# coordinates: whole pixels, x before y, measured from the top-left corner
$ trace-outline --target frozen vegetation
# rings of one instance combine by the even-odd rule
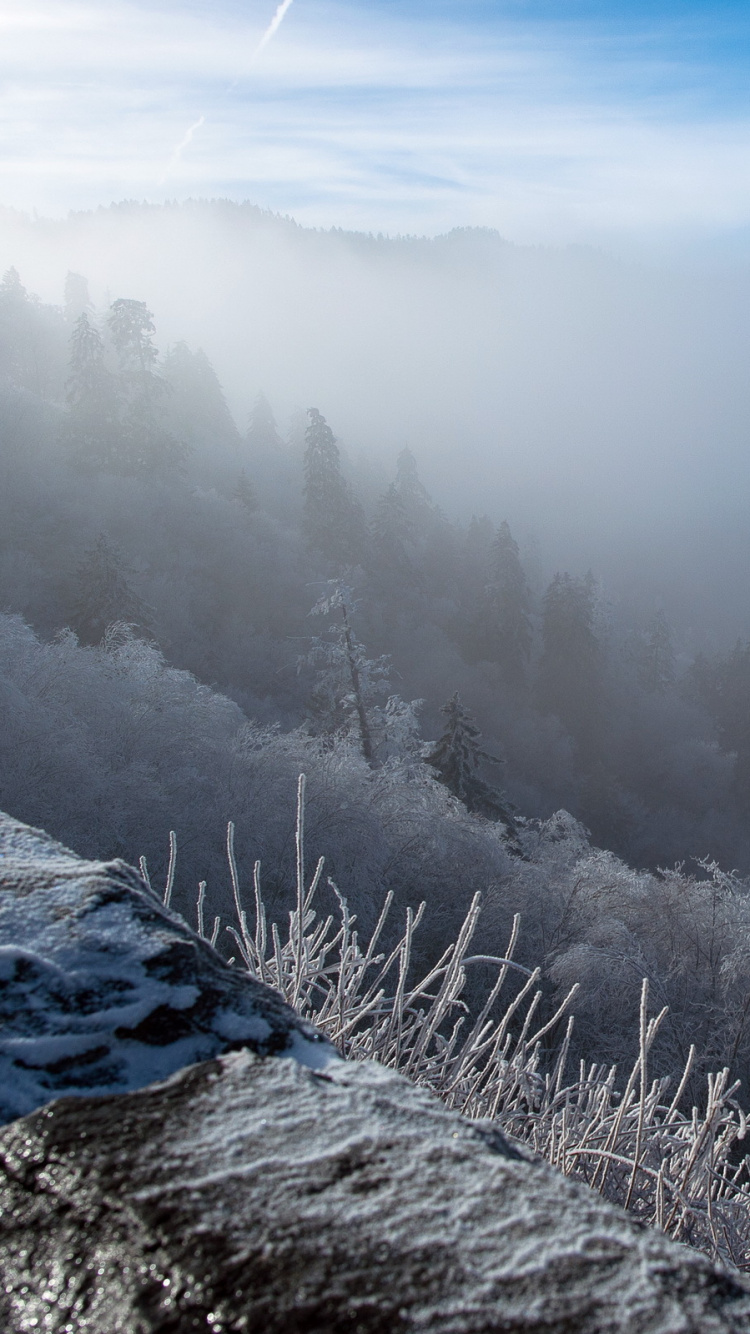
[[[516,916],[504,955],[479,954],[481,895],[476,894],[456,937],[424,973],[412,969],[415,941],[427,904],[406,911],[404,932],[389,949],[381,946],[393,899],[389,893],[370,936],[361,942],[356,920],[331,877],[326,882],[336,901],[336,911],[323,917],[317,908],[326,861],[322,857],[308,880],[305,865],[305,776],[298,783],[295,900],[284,924],[270,920],[264,902],[260,861],[255,863],[251,891],[243,895],[234,850],[234,825],[227,827],[227,853],[233,893],[233,918],[225,927],[237,948],[232,960],[279,992],[323,1031],[346,1058],[377,1061],[424,1085],[468,1119],[498,1123],[505,1133],[645,1221],[705,1251],[716,1261],[750,1271],[750,1175],[743,1151],[747,1120],[738,1100],[739,1080],[731,1081],[728,1068],[708,1074],[700,1108],[686,1100],[697,1058],[692,1044],[680,1079],[651,1078],[652,1048],[669,1013],[668,1005],[650,1016],[648,979],[641,986],[637,1057],[629,1075],[618,1078],[618,1067],[580,1061],[576,1078],[568,1070],[578,983],[574,983],[552,1014],[544,1015],[541,969],[528,970],[514,959],[521,924]],[[205,884],[200,884],[196,907],[198,933],[216,944],[223,926],[218,915],[207,932]],[[479,964],[493,967],[495,979],[467,1005],[469,975]],[[175,848],[163,897],[170,898]],[[509,979],[520,974],[523,982],[508,986]]]
[[[235,422],[208,356],[180,340],[160,350],[153,315],[137,290],[94,308],[84,277],[70,273],[59,306],[39,302],[11,266],[0,288],[0,807],[88,857],[140,858],[155,885],[167,881],[169,829],[179,851],[169,884],[173,906],[193,921],[200,890],[200,928],[225,955],[282,990],[351,1055],[373,1055],[434,1088],[473,1118],[499,1115],[511,1133],[646,1217],[738,1264],[747,1264],[742,1137],[750,1077],[750,642],[711,643],[643,590],[612,604],[587,566],[546,569],[527,537],[522,546],[503,512],[456,518],[430,498],[416,453],[397,443],[390,468],[343,446],[320,398],[283,421],[259,392],[247,421]],[[299,773],[307,774],[306,863],[327,862],[307,909],[296,898],[295,795]],[[223,835],[232,821],[232,875]]]

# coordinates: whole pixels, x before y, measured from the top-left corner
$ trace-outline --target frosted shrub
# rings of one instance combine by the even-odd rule
[[[627,1080],[617,1079],[617,1067],[580,1063],[576,1077],[566,1075],[574,1019],[562,1022],[579,988],[573,983],[550,1018],[541,1022],[540,969],[528,970],[513,959],[521,924],[516,916],[504,956],[471,951],[482,905],[476,894],[455,940],[421,977],[414,975],[414,941],[426,908],[407,909],[403,933],[391,949],[380,948],[394,895],[388,894],[367,943],[361,942],[346,900],[332,880],[325,881],[335,900],[336,912],[322,917],[316,904],[325,879],[322,857],[310,879],[306,878],[304,840],[304,777],[298,787],[295,902],[284,925],[269,919],[262,892],[260,862],[255,863],[250,894],[242,891],[234,849],[234,825],[228,825],[227,848],[236,919],[224,928],[233,941],[233,962],[283,993],[288,1001],[320,1027],[348,1059],[375,1059],[426,1086],[468,1118],[497,1120],[506,1134],[649,1223],[741,1270],[750,1271],[750,1160],[740,1150],[747,1124],[727,1068],[708,1076],[705,1103],[685,1112],[685,1094],[696,1063],[696,1047],[691,1047],[680,1079],[649,1078],[649,1060],[654,1042],[668,1015],[667,1007],[648,1017],[649,983],[642,982],[637,1057]],[[465,997],[467,978],[478,963],[495,969],[495,979],[481,1003],[470,1014]],[[206,883],[200,883],[196,920],[200,935],[216,946],[222,933],[221,918],[206,919]],[[165,899],[168,904],[174,880],[176,845],[173,836]]]
[[[545,822],[529,842],[529,861],[515,870],[514,904],[523,914],[525,949],[534,949],[547,977],[564,995],[575,980],[580,985],[576,1001],[576,1050],[579,1057],[593,1051],[605,1063],[636,1059],[640,979],[648,978],[653,1004],[667,1009],[652,1056],[653,1072],[664,1076],[684,1067],[692,1044],[697,1050],[686,1090],[691,1099],[701,1098],[707,1072],[725,1066],[750,1086],[750,897],[747,884],[708,861],[697,862],[694,874],[681,866],[656,873],[633,871],[611,853],[589,847],[577,834],[568,816],[568,825]]]

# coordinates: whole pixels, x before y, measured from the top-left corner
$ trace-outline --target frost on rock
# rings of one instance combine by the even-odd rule
[[[62,1095],[97,1095],[130,1091],[224,1052],[246,1047],[262,1055],[286,1055],[318,1068],[335,1058],[334,1049],[272,990],[228,965],[174,913],[164,908],[134,869],[120,861],[101,863],[85,861],[41,833],[0,814],[0,1124],[22,1116]]]
[[[263,1060],[244,1050],[180,1072],[161,1084],[113,1098],[61,1101],[5,1128],[0,1141],[0,1327],[9,1334],[45,1329],[91,1334],[180,1334],[184,1331],[261,1331],[265,1334],[590,1334],[749,1334],[750,1296],[740,1283],[716,1270],[704,1256],[668,1240],[545,1165],[512,1156],[493,1128],[465,1121],[424,1090],[376,1064],[335,1062],[321,1073],[291,1061]]]

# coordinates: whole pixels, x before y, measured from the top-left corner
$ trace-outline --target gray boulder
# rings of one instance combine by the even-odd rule
[[[186,1334],[190,1331],[334,1334],[477,1334],[492,1331],[556,1334],[715,1334],[750,1330],[750,1299],[737,1282],[716,1272],[705,1258],[636,1225],[627,1215],[545,1167],[508,1156],[503,1139],[452,1114],[433,1097],[379,1066],[334,1063],[324,1072],[242,1051],[190,1068],[155,1086],[113,1098],[60,1100],[0,1133],[0,1326],[9,1334],[45,1330],[71,1334]]]
[[[220,1053],[246,1047],[263,1055],[289,1055],[315,1067],[337,1057],[332,1047],[272,990],[229,966],[174,913],[165,909],[137,872],[123,862],[86,862],[47,836],[0,813],[0,1125],[27,1113],[64,1094],[100,1094],[130,1091]]]
[[[515,1152],[494,1128],[463,1121],[430,1094],[375,1064],[347,1064],[273,992],[225,964],[122,863],[86,863],[38,832],[0,818],[0,1103],[7,1126],[0,1133],[0,1329],[9,1334],[182,1334],[257,1330],[265,1334],[478,1334],[491,1331],[557,1334],[709,1334],[750,1332],[750,1294],[740,1282],[717,1271],[704,1257],[647,1230],[591,1192]]]

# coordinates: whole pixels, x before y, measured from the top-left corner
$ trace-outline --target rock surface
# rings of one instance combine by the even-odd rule
[[[700,1256],[646,1230],[587,1190],[516,1154],[496,1130],[465,1122],[426,1092],[374,1064],[348,1065],[272,991],[229,967],[176,916],[163,908],[137,874],[123,863],[87,863],[41,834],[0,816],[0,1116],[11,1124],[0,1133],[0,1328],[4,1334],[225,1334],[240,1330],[276,1334],[485,1334],[616,1334],[750,1334],[750,1293]]]
[[[186,1334],[190,1331],[261,1331],[266,1334],[395,1334],[399,1331],[463,1334],[495,1331],[554,1334],[715,1334],[750,1330],[750,1298],[732,1279],[717,1274],[705,1258],[634,1224],[625,1214],[543,1166],[508,1157],[502,1139],[461,1119],[425,1092],[379,1066],[334,1063],[323,1072],[241,1051],[185,1070],[160,1085],[110,1099],[61,1100],[0,1133],[0,1326],[9,1334],[46,1330],[77,1334]]]
[[[135,1089],[191,1064],[243,1046],[264,1054],[291,1055],[315,1067],[335,1058],[334,1050],[273,991],[228,965],[174,913],[166,910],[137,873],[123,862],[97,863],[83,860],[43,834],[0,814],[0,1125],[27,1113],[63,1094],[107,1094]]]

